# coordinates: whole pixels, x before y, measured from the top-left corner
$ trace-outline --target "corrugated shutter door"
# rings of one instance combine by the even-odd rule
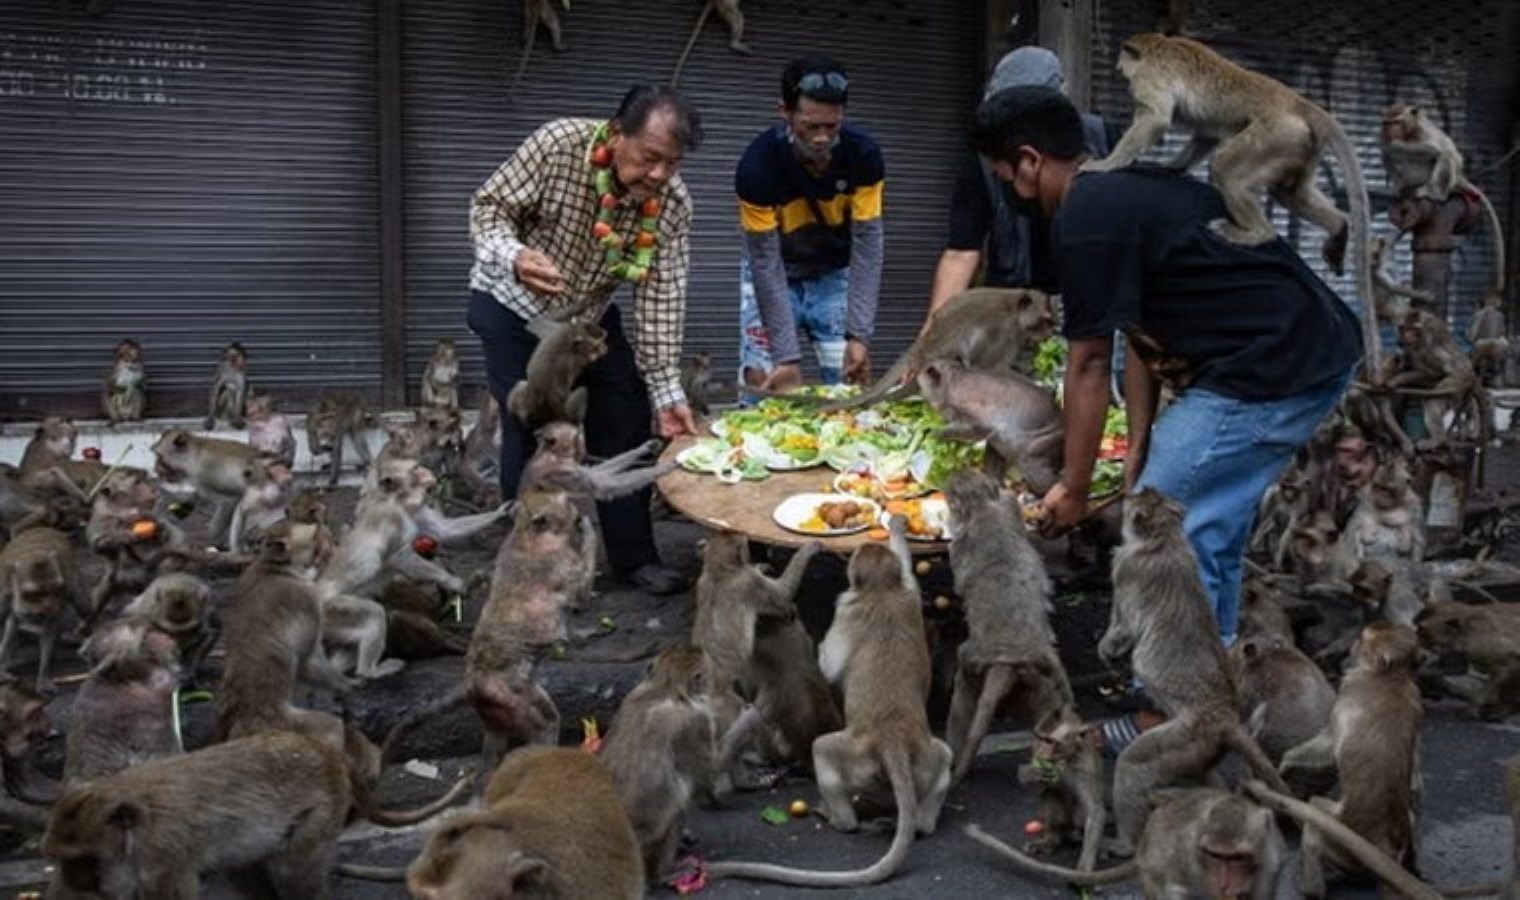
[[[1465,157],[1468,173],[1494,202],[1504,222],[1512,222],[1510,171],[1483,172],[1507,150],[1510,107],[1500,82],[1513,74],[1516,19],[1512,5],[1498,0],[1438,5],[1418,0],[1351,0],[1334,4],[1308,1],[1261,3],[1254,0],[1194,0],[1183,33],[1205,42],[1235,62],[1283,81],[1334,115],[1352,139],[1372,201],[1374,233],[1394,233],[1385,213],[1389,196],[1378,141],[1382,110],[1392,102],[1416,102],[1450,134]],[[1123,38],[1154,27],[1155,5],[1147,0],[1100,0],[1093,49],[1093,106],[1122,127],[1128,124],[1133,109],[1126,83],[1115,67]],[[1463,240],[1453,258],[1449,301],[1452,320],[1464,327],[1493,274],[1493,239],[1482,224]],[[1274,204],[1273,217],[1279,232],[1348,301],[1356,296],[1353,279],[1330,276],[1319,257],[1323,233],[1308,222],[1290,222],[1287,212]],[[1319,182],[1345,210],[1344,173],[1329,159],[1320,167]],[[1410,280],[1409,239],[1401,243],[1391,268],[1400,281]],[[1173,131],[1160,158],[1181,145],[1180,132]]]
[[[341,384],[379,393],[379,363],[374,4],[335,0],[245,3],[228,0],[124,0],[99,19],[86,15],[83,3],[7,0],[0,13],[0,410],[43,409],[98,415],[98,391],[117,339],[132,335],[142,344],[150,381],[150,416],[202,410],[211,373],[224,343],[237,339],[247,348],[253,385],[297,398],[322,386]]]
[[[977,95],[981,3],[927,4],[885,0],[824,4],[779,0],[746,0],[746,39],[755,55],[745,57],[727,50],[728,32],[715,15],[709,20],[686,65],[681,82],[702,110],[707,141],[681,170],[697,205],[686,348],[711,350],[719,376],[728,381],[737,367],[737,275],[739,240],[733,188],[733,168],[750,139],[775,120],[780,71],[791,57],[806,51],[828,52],[848,67],[851,79],[850,118],[872,132],[884,149],[888,174],[886,197],[887,258],[875,354],[879,372],[912,338],[922,320],[935,260],[942,249],[950,190]],[[579,0],[560,14],[567,50],[554,55],[541,31],[515,101],[506,93],[520,56],[521,19],[518,4],[462,0],[407,5],[404,56],[407,210],[408,380],[412,399],[434,339],[455,336],[466,359],[465,378],[473,386],[483,381],[478,342],[464,325],[469,265],[468,205],[472,193],[535,127],[558,116],[608,116],[630,83],[667,81],[701,7],[700,1],[629,4],[618,0]]]

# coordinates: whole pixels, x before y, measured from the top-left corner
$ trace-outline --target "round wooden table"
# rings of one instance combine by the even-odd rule
[[[657,485],[668,504],[705,527],[735,531],[764,544],[796,548],[816,539],[829,551],[845,555],[871,540],[865,532],[837,537],[812,537],[784,529],[773,520],[773,511],[786,498],[796,493],[833,492],[834,470],[823,465],[808,469],[788,472],[774,472],[763,480],[727,483],[709,474],[692,473],[679,468],[658,480]],[[944,554],[949,543],[941,541],[908,541],[914,555]],[[676,455],[697,441],[689,435],[675,439],[662,454],[661,461],[674,460]]]

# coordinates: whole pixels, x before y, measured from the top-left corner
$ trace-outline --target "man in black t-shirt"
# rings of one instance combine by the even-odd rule
[[[1052,220],[1052,251],[1063,300],[1063,330],[1070,346],[1064,389],[1066,441],[1063,477],[1043,498],[1056,528],[1071,526],[1084,511],[1106,409],[1113,333],[1120,330],[1130,339],[1125,375],[1130,436],[1126,486],[1153,487],[1187,507],[1185,526],[1226,644],[1236,635],[1242,556],[1259,500],[1339,398],[1362,351],[1357,317],[1281,239],[1254,248],[1228,243],[1210,227],[1226,213],[1215,189],[1182,173],[1134,168],[1107,173],[1079,173],[1084,159],[1081,122],[1073,105],[1056,90],[1030,87],[1005,90],[982,103],[974,129],[976,148],[1021,198],[1037,201]],[[1176,397],[1152,429],[1162,382]]]

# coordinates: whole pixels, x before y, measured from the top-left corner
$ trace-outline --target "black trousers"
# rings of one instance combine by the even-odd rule
[[[612,304],[599,322],[607,334],[608,353],[585,370],[580,383],[589,389],[585,430],[588,454],[606,459],[650,440],[652,412],[647,390],[636,367],[634,352],[623,329],[620,308]],[[482,340],[488,388],[502,409],[501,484],[504,497],[515,497],[523,469],[537,446],[533,435],[505,408],[506,396],[513,386],[525,376],[527,363],[539,339],[526,329],[524,321],[485,292],[472,291],[466,324]],[[608,564],[614,571],[625,572],[658,561],[649,512],[650,488],[627,497],[597,505]]]

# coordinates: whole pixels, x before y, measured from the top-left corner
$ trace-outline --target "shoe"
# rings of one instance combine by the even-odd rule
[[[1144,732],[1166,721],[1166,717],[1155,710],[1142,710],[1133,713],[1125,714],[1101,721],[1098,726],[1103,742],[1101,750],[1106,758],[1116,758]]]
[[[690,581],[680,573],[664,565],[657,563],[649,563],[631,571],[619,574],[622,580],[647,593],[657,596],[665,596],[681,592],[690,586]]]

